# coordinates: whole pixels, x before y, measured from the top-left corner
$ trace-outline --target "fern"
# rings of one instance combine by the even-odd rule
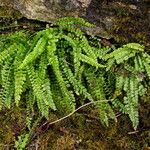
[[[46,43],[47,42],[45,38],[43,37],[39,39],[37,43],[32,52],[28,55],[20,66],[19,69],[25,68],[23,67],[26,66],[33,61],[41,54],[42,54],[43,50],[44,51]]]
[[[17,150],[21,150],[25,149],[27,143],[29,139],[29,134],[22,134],[22,135],[18,137],[18,139],[15,143],[15,147]]]
[[[119,48],[116,50],[106,55],[104,59],[108,60],[108,64],[106,65],[110,66],[106,68],[109,70],[115,70],[116,82],[115,91],[113,96],[116,100],[113,103],[114,106],[119,108],[123,113],[128,114],[130,119],[132,122],[134,129],[136,129],[138,125],[139,121],[138,118],[139,120],[138,108],[139,102],[138,102],[140,97],[145,95],[147,84],[148,83],[144,82],[144,78],[149,77],[149,63],[145,61],[146,59],[149,55],[146,54],[144,58],[142,54],[144,50],[144,48],[142,45],[134,43],[130,43],[130,44],[125,45],[121,48]],[[118,97],[123,97],[123,102],[121,99],[120,103]],[[114,63],[109,63],[109,62],[113,62]],[[117,64],[119,64],[118,68]],[[126,92],[125,93],[125,94],[122,93]]]
[[[36,106],[40,112],[38,114],[48,118],[51,111],[57,111],[62,115],[67,114],[75,110],[77,104],[84,104],[87,100],[93,102],[96,108],[98,109],[101,122],[108,126],[110,118],[116,120],[115,114],[115,110],[117,110],[128,115],[135,129],[137,128],[139,121],[139,115],[138,110],[140,98],[146,94],[147,88],[149,86],[150,74],[150,57],[144,50],[144,46],[136,43],[130,43],[118,48],[113,47],[111,48],[101,46],[96,38],[89,40],[81,29],[94,27],[93,25],[80,18],[66,17],[58,20],[55,24],[55,26],[38,32],[33,35],[28,35],[22,32],[18,32],[8,35],[0,36],[0,108],[9,108],[13,105],[19,106],[22,99],[25,99],[27,109],[28,123],[29,128],[32,121],[30,119],[36,110]],[[112,100],[112,101],[104,103],[94,103],[96,100],[100,101],[105,99]],[[76,98],[83,99],[76,103]]]
[[[94,27],[94,25],[88,22],[81,18],[67,17],[63,17],[65,18],[61,18],[55,23],[58,25],[62,28],[67,28],[68,30],[68,26],[73,25],[78,25],[88,27]]]
[[[87,81],[89,85],[88,87],[89,91],[95,100],[102,100],[106,99],[107,95],[107,91],[106,93],[104,85],[105,85],[105,80],[104,73],[101,72],[97,73],[99,72],[94,72],[92,68],[86,70],[89,70],[85,72],[85,74]],[[109,122],[109,118],[111,118],[115,119],[115,115],[109,103],[97,103],[96,106],[98,108],[100,117],[102,123],[107,126],[109,125],[108,120]]]
[[[7,60],[6,65],[5,63],[1,71],[2,83],[2,91],[1,100],[4,104],[4,105],[9,108],[11,107],[11,103],[13,102],[11,102],[13,94],[12,96],[12,94],[14,89],[12,88],[14,88],[12,76],[12,71],[13,71],[11,67],[10,67],[12,62],[11,60]]]
[[[135,77],[130,77],[128,81],[129,81],[129,86],[127,94],[127,97],[124,97],[125,108],[126,112],[129,116],[133,124],[134,129],[136,129],[139,122],[138,117],[139,119],[138,108],[138,82],[137,82]]]

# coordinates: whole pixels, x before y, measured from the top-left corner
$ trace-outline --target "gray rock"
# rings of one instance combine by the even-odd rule
[[[140,27],[143,33],[143,26],[145,27],[145,31],[146,35],[150,32],[149,27],[150,18],[148,4],[150,4],[148,0],[137,0],[139,1],[132,0],[127,3],[127,1],[123,0],[68,0],[0,0],[1,1],[0,6],[9,6],[20,12],[24,16],[29,19],[33,19],[51,23],[55,22],[55,20],[61,17],[69,16],[80,17],[87,19],[88,21],[93,23],[97,25],[98,26],[94,29],[86,29],[87,34],[96,35],[109,39],[108,38],[116,37],[116,36],[113,31],[120,31],[118,30],[122,27],[119,27],[121,21],[121,26],[123,26],[122,23],[125,20],[130,19],[127,24],[129,29],[130,25],[134,24],[135,32],[136,32],[137,28],[139,33],[140,31]],[[117,33],[126,38],[130,38],[123,36],[126,34],[123,32],[124,33],[117,32]],[[133,36],[129,37],[134,39],[137,35]],[[119,21],[119,25],[117,24]],[[124,26],[123,29],[124,30]]]

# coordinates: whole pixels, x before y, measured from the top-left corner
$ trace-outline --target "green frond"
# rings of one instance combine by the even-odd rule
[[[140,70],[138,71],[144,71],[145,70],[144,65],[144,63],[141,56],[137,55],[137,60],[138,66]]]
[[[101,67],[99,68],[104,68],[105,66],[101,64],[100,64],[95,60],[94,59],[87,56],[83,54],[80,55],[80,60],[95,67],[97,68]]]
[[[38,68],[37,72],[38,70],[38,76],[42,79],[40,80],[44,80],[47,75],[47,68],[48,66],[47,53],[45,52],[41,55]]]
[[[135,50],[143,52],[145,48],[143,45],[136,43],[129,43],[123,46],[124,47]]]
[[[81,83],[82,81],[85,68],[85,64],[83,65],[81,65],[78,70],[78,71],[75,75],[76,79],[80,81]]]
[[[43,91],[45,96],[45,102],[48,107],[49,105],[49,108],[53,109],[51,110],[56,110],[56,108],[52,94],[50,86],[50,78],[49,80],[47,76],[45,76],[44,83],[42,89],[43,87]]]
[[[19,44],[18,45],[18,50],[16,54],[16,56],[13,63],[14,67],[14,76],[15,88],[14,99],[15,97],[15,102],[17,106],[19,105],[19,101],[20,101],[23,90],[23,87],[26,81],[26,75],[27,73],[25,69],[21,70],[22,69],[18,69],[18,68],[21,64],[22,63],[24,58],[25,58],[27,52],[28,52],[27,48],[29,47],[27,45],[27,43],[23,43],[26,45]],[[27,46],[26,48],[25,46],[26,46]]]
[[[135,56],[137,52],[138,53],[142,51],[144,51],[144,47],[139,44],[135,43],[130,43],[128,44],[122,46],[124,47],[119,48],[112,52],[108,54],[105,54],[107,55],[103,58],[106,60],[112,58],[114,58],[116,60],[117,64],[123,63],[123,62],[128,60],[130,58]]]
[[[13,60],[8,60],[3,66],[2,70],[1,71],[2,85],[1,83],[2,87],[2,90],[1,94],[2,94],[0,97],[2,98],[1,100],[5,107],[10,108],[11,106],[13,96],[14,90],[14,86],[13,75],[13,71],[11,67],[10,68],[12,61]]]
[[[45,37],[41,37],[38,41],[36,45],[33,49],[32,52],[27,55],[23,62],[19,67],[19,69],[21,69],[25,67],[32,62],[36,60],[35,59],[39,58],[37,57],[39,56],[44,52],[47,41]]]
[[[150,63],[150,55],[148,53],[144,52],[143,51],[142,56],[146,61],[148,63]]]
[[[115,66],[115,59],[111,58],[109,59],[108,60],[106,66],[106,71],[108,71],[113,67]]]
[[[140,95],[141,97],[145,95],[147,90],[146,86],[145,88],[144,85],[140,84],[138,88],[139,97]]]
[[[95,52],[97,57],[100,59],[105,60],[104,57],[105,59],[105,55],[111,51],[111,48],[107,47],[101,47],[103,48],[99,47],[101,48],[97,48],[93,51]]]
[[[150,80],[150,65],[146,58],[141,59],[144,61],[142,61],[146,72],[148,77],[149,77]]]
[[[28,113],[29,111],[29,115],[31,112],[34,112],[34,105],[36,102],[36,98],[34,94],[33,89],[31,89],[27,92],[29,93],[25,95],[27,96],[24,98],[26,98],[27,112]]]
[[[118,92],[122,92],[120,91],[124,88],[123,87],[125,80],[124,76],[120,75],[121,76],[117,75],[116,78],[116,91]]]
[[[100,117],[100,120],[103,125],[108,127],[109,126],[109,117],[108,117],[108,113],[107,113],[108,112],[108,107],[107,107],[107,104],[96,104],[96,107],[98,109],[98,112],[99,112],[99,117]],[[106,112],[107,111],[107,112]]]
[[[0,53],[0,64],[1,64],[6,60],[11,58],[17,51],[18,50],[17,45],[15,42],[14,44],[9,46],[10,47],[6,47],[6,49],[5,49],[1,52]]]
[[[88,87],[89,92],[92,96],[94,100],[106,100],[106,96],[104,87],[105,81],[105,80],[102,74],[97,74],[97,75],[93,72],[90,71],[90,69],[87,71],[86,71],[85,75],[89,86]],[[110,105],[111,104],[105,103],[95,103],[95,107],[98,108],[99,112],[100,119],[103,124],[107,126],[108,126],[109,122],[108,124],[109,118],[111,118],[115,119],[115,115]]]
[[[65,33],[67,29],[68,32],[67,36],[68,36],[72,38],[81,38],[85,35],[84,34],[80,29],[73,26],[65,26],[67,27],[63,26],[65,27],[60,27],[61,30],[59,31],[63,33],[63,34],[67,34]]]
[[[136,129],[139,123],[139,119],[138,108],[138,84],[136,78],[132,77],[130,77],[129,82],[129,89],[127,95],[127,97],[124,97],[124,100],[126,112],[129,116],[129,117],[132,122],[134,129]]]
[[[81,82],[76,79],[71,70],[67,64],[67,63],[64,59],[63,66],[63,70],[67,78],[72,85],[74,89],[74,91],[75,91],[77,95],[83,95],[83,96],[91,101],[93,101],[93,100],[92,96],[88,93],[86,88],[83,86]]]
[[[79,45],[80,42],[76,40],[69,37],[70,36],[63,35],[62,38],[64,38],[69,44],[69,46],[71,46],[73,50],[72,54],[73,52],[72,56],[73,55],[74,69],[75,75],[77,73],[81,64],[80,60],[80,56],[82,52],[82,50],[80,46]],[[65,51],[66,51],[66,48],[61,48]],[[61,44],[66,44],[64,43],[63,43]]]
[[[119,98],[115,98],[112,102],[113,107],[119,109],[119,111],[125,114],[126,113],[126,109],[124,104]]]
[[[127,92],[129,91],[129,78],[128,77],[124,77],[124,83],[123,90]]]
[[[19,136],[17,141],[15,141],[15,147],[17,150],[21,150],[25,149],[26,145],[28,142],[29,138],[29,134],[21,134],[23,135]]]
[[[59,62],[57,56],[55,55],[56,47],[55,43],[50,43],[48,44],[52,44],[47,47],[48,55],[47,54],[49,62],[50,63],[52,67],[57,80],[60,87],[61,91],[63,95],[63,99],[62,104],[63,108],[64,106],[66,107],[66,111],[70,112],[74,110],[75,108],[75,103],[74,105],[75,99],[72,93],[69,91],[68,90],[66,86],[65,82],[62,76],[62,72],[61,74],[59,67]]]
[[[85,54],[93,59],[97,60],[97,57],[94,51],[94,47],[93,49],[89,44],[89,43],[86,37],[84,35],[81,40],[80,46]]]
[[[61,27],[66,27],[70,25],[78,25],[88,27],[94,27],[96,26],[86,21],[82,18],[67,17],[63,17],[65,18],[61,18],[55,23]]]
[[[51,89],[47,88],[47,84],[45,80],[44,81],[39,78],[37,72],[36,73],[33,67],[33,66],[30,65],[27,70],[29,77],[30,81],[32,85],[33,92],[36,98],[37,104],[40,111],[42,115],[48,118],[49,110],[50,107],[55,110],[55,106],[52,99],[51,94],[49,96],[50,90]],[[50,103],[51,102],[53,103]]]
[[[22,70],[19,70],[15,72],[15,80],[14,78],[15,82],[15,102],[18,107],[19,103],[19,102],[21,98],[21,95],[23,91],[23,87],[24,83],[26,80],[26,71]]]

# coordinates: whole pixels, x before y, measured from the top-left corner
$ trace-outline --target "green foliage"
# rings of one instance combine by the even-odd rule
[[[136,129],[138,125],[139,121],[138,106],[139,108],[139,98],[145,94],[147,89],[147,87],[149,83],[149,62],[145,60],[150,56],[144,52],[144,46],[141,45],[136,43],[130,43],[126,45],[125,45],[121,48],[116,49],[116,50],[110,53],[105,55],[104,60],[105,58],[108,62],[109,70],[113,71],[116,77],[116,83],[115,87],[114,98],[117,100],[114,100],[113,105],[120,109],[122,112],[128,114],[130,119],[132,122],[134,129]],[[110,65],[109,61],[112,61],[112,59],[114,63]],[[118,98],[122,98],[122,100],[118,102]]]
[[[90,69],[87,68],[86,72],[85,70],[85,76],[88,83],[88,87],[89,93],[91,93],[92,96],[95,101],[99,101],[107,99],[107,98],[109,95],[107,91],[110,90],[109,87],[107,80],[107,78],[105,72],[103,70],[99,71],[93,71],[96,69],[92,68],[88,68]],[[110,104],[108,103],[96,103],[95,105],[97,109],[98,107],[100,118],[103,124],[107,126],[109,125],[109,121],[108,123],[109,118],[116,119],[115,116],[115,114],[112,109]]]
[[[15,148],[18,150],[24,150],[29,139],[29,134],[23,134],[20,136],[18,136],[18,139],[15,143]]]
[[[62,114],[67,114],[73,112],[77,106],[85,103],[85,101],[91,101],[99,111],[99,115],[102,123],[108,126],[110,118],[116,120],[115,112],[116,110],[121,112],[127,114],[132,122],[134,129],[136,129],[138,125],[139,119],[138,109],[139,105],[139,99],[146,93],[150,77],[150,57],[144,50],[144,46],[136,43],[129,43],[120,48],[115,49],[115,48],[102,47],[98,42],[92,43],[79,28],[85,27],[92,27],[94,26],[80,18],[61,18],[56,24],[57,26],[38,32],[33,37],[22,32],[15,33],[11,35],[0,36],[0,108],[2,109],[6,107],[10,109],[13,104],[19,106],[20,102],[21,101],[26,103],[28,118],[27,117],[29,129],[32,117],[31,114],[35,111],[37,106],[41,115],[48,118],[50,111],[56,111]],[[112,101],[101,103],[101,101],[107,99]],[[77,103],[76,99],[80,99]]]

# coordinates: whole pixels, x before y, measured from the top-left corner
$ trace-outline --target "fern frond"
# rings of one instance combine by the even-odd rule
[[[128,89],[127,97],[124,97],[124,101],[125,105],[126,113],[129,115],[130,119],[132,122],[134,129],[136,129],[139,123],[139,119],[138,108],[138,83],[137,83],[135,78],[134,77],[130,77],[129,82],[129,91]]]
[[[39,111],[40,109],[41,114],[47,118],[48,118],[49,111],[48,100],[45,98],[47,98],[44,91],[45,91],[45,87],[44,89],[43,84],[44,84],[43,81],[41,81],[34,69],[33,66],[30,65],[27,69],[27,70],[31,84],[32,84],[33,91],[35,96],[36,96],[36,100],[38,105]]]
[[[139,65],[139,69],[141,69],[138,71],[142,71],[141,72],[145,70],[144,65],[144,63],[141,56],[137,55],[137,61]]]
[[[72,85],[74,89],[74,91],[75,91],[77,95],[82,95],[86,98],[92,101],[93,101],[93,100],[92,96],[88,93],[86,88],[83,86],[81,82],[76,79],[71,70],[67,64],[67,63],[64,59],[63,66],[63,70],[67,78]]]
[[[2,83],[2,93],[1,93],[2,95],[0,97],[3,99],[1,99],[3,102],[5,106],[5,107],[10,108],[11,106],[13,96],[14,90],[13,75],[13,71],[11,67],[10,68],[12,61],[13,60],[7,60],[3,66],[2,71],[1,69]]]
[[[41,37],[38,41],[35,47],[34,47],[32,52],[28,55],[26,57],[23,62],[19,67],[19,69],[21,69],[25,67],[36,59],[39,57],[37,56],[39,56],[44,52],[47,41],[45,37]]]
[[[123,63],[123,62],[128,60],[130,58],[135,56],[137,52],[138,53],[145,50],[143,49],[144,47],[139,44],[135,43],[130,43],[128,44],[122,46],[124,47],[120,48],[119,48],[112,52],[108,54],[105,54],[107,55],[103,58],[106,60],[111,58],[115,58],[115,59],[117,63],[118,64]]]
[[[83,54],[81,54],[80,57],[81,61],[85,62],[97,68],[101,67],[99,68],[105,68],[105,66],[101,64],[100,64],[92,58],[89,57]]]
[[[85,74],[88,84],[89,84],[88,89],[89,89],[89,93],[92,95],[93,99],[98,100],[102,100],[106,99],[106,96],[104,88],[104,83],[105,81],[103,75],[97,74],[97,77],[93,71],[92,73],[89,69],[88,72],[87,70]],[[101,122],[107,126],[108,126],[109,123],[108,122],[109,118],[111,118],[115,119],[115,115],[111,107],[108,103],[98,103],[94,105],[96,106],[94,107],[98,108],[99,112],[99,114]]]
[[[86,21],[82,18],[67,17],[63,17],[65,18],[61,18],[55,23],[58,25],[62,28],[62,27],[66,27],[70,25],[77,25],[89,27],[94,27],[96,26]]]
[[[17,150],[21,150],[25,149],[26,146],[28,142],[29,138],[30,135],[28,134],[21,134],[23,135],[19,136],[17,141],[15,141],[15,147]]]
[[[97,56],[95,54],[94,49],[90,46],[88,41],[84,35],[81,40],[80,46],[83,50],[84,53],[88,56],[95,60],[97,60]]]
[[[26,71],[22,70],[19,70],[15,72],[15,80],[14,78],[15,82],[15,102],[18,107],[19,103],[19,102],[21,98],[21,96],[23,89],[24,82],[26,81]]]
[[[18,51],[15,58],[13,63],[14,67],[14,74],[15,90],[14,96],[15,98],[15,102],[18,107],[19,103],[19,102],[21,98],[21,95],[23,91],[23,87],[25,83],[26,79],[26,70],[24,69],[22,70],[17,68],[21,65],[21,64],[23,60],[24,59],[27,52],[28,52],[27,48],[28,48],[27,43],[24,44],[26,45],[18,44]],[[25,45],[26,47],[24,47]]]
[[[47,76],[46,75],[44,82],[42,89],[43,87],[43,91],[45,95],[45,102],[48,107],[49,105],[49,108],[53,109],[51,110],[56,110],[56,108],[55,103],[54,103],[52,94],[50,86],[50,78],[49,80]]]
[[[128,47],[126,48],[133,49],[134,50],[143,52],[145,48],[143,45],[136,43],[129,43],[123,46],[124,47]]]
[[[26,99],[27,111],[27,115],[29,111],[29,113],[30,115],[30,112],[34,112],[34,105],[36,102],[36,98],[34,94],[33,89],[30,89],[26,95]]]
[[[75,40],[77,39],[72,39],[71,37],[64,35],[61,37],[66,40],[71,47],[72,47],[73,51],[72,54],[73,52],[72,56],[73,55],[74,69],[75,75],[77,73],[81,64],[80,61],[80,56],[82,52],[82,50],[79,45],[79,41]],[[65,50],[63,51],[67,51],[65,49],[68,47],[64,48],[62,47],[61,48]],[[65,44],[64,41],[62,44],[66,45]]]
[[[150,65],[146,58],[141,59],[144,61],[142,61],[146,72],[148,77],[149,77],[150,80]]]
[[[120,75],[116,76],[116,89],[117,91],[121,91],[123,88],[123,84],[124,86],[125,79],[123,75],[118,76]]]
[[[18,50],[17,45],[15,42],[14,44],[9,46],[9,47],[5,49],[1,52],[0,53],[0,64],[1,64],[6,60],[11,58],[17,51]]]
[[[75,103],[74,105],[75,99],[72,93],[69,91],[68,90],[66,86],[64,79],[63,81],[62,73],[60,71],[59,66],[59,62],[57,56],[55,55],[56,47],[55,43],[48,43],[51,44],[47,47],[48,57],[49,63],[51,64],[57,80],[61,90],[63,94],[63,98],[64,98],[62,102],[62,106],[65,106],[67,111],[70,112],[74,110],[75,108]]]
[[[123,102],[118,98],[115,98],[112,102],[113,107],[116,108],[121,112],[125,114],[126,112],[125,106]]]

